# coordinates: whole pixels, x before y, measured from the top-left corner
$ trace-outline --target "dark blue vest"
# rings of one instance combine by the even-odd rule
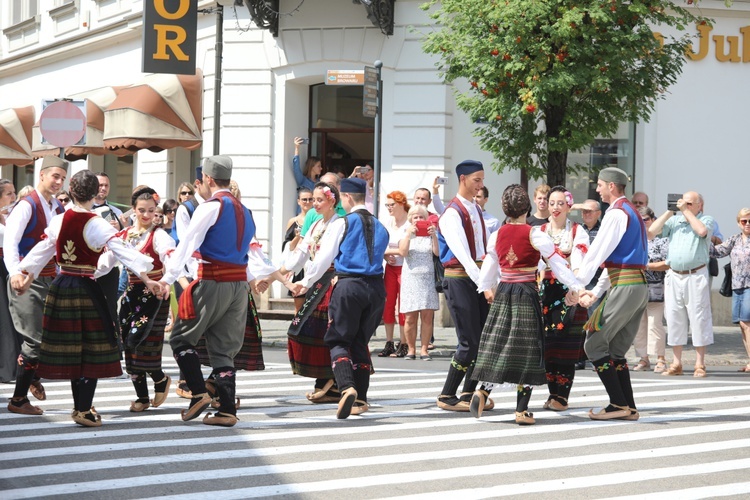
[[[214,264],[247,265],[248,259],[247,253],[249,249],[250,242],[255,233],[256,228],[250,211],[228,192],[220,191],[205,203],[221,203],[221,208],[216,222],[207,232],[204,240],[199,249],[200,255],[202,259]]]
[[[634,268],[645,269],[648,261],[648,247],[646,229],[641,217],[633,205],[626,198],[622,198],[613,204],[613,210],[622,210],[628,215],[628,221],[627,228],[620,242],[604,263],[606,268]]]
[[[373,276],[382,275],[384,271],[383,264],[384,254],[389,242],[389,236],[387,230],[375,217],[368,213],[362,215],[358,212],[348,214],[345,218],[346,230],[339,248],[339,252],[334,261],[335,270],[337,274],[344,274]],[[367,239],[362,217],[369,218],[372,224],[372,248],[368,250]]]

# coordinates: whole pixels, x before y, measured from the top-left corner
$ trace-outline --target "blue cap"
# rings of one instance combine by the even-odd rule
[[[363,179],[357,178],[343,178],[340,183],[340,189],[339,189],[341,193],[354,193],[365,194],[366,192],[367,183]]]
[[[456,166],[456,173],[459,179],[461,175],[467,175],[471,174],[475,172],[484,170],[481,162],[474,160],[464,160]]]

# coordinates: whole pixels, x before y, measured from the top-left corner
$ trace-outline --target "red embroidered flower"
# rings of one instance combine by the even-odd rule
[[[560,330],[562,330],[564,327],[563,323],[558,323],[557,325],[557,329]]]

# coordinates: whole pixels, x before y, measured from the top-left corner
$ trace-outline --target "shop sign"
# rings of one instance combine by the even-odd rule
[[[697,53],[690,44],[686,52],[686,56],[689,60],[698,61],[705,59],[711,50],[713,44],[715,58],[720,62],[741,63],[746,63],[750,62],[750,26],[741,27],[739,30],[741,36],[710,35],[714,27],[707,24],[697,24],[699,43]],[[654,31],[654,35],[661,44],[664,45],[664,36],[660,33]]]
[[[144,0],[144,12],[142,66],[142,72],[149,73],[185,74],[194,75],[196,68],[197,14],[197,0]]]
[[[365,81],[364,70],[328,70],[325,82],[328,85],[363,85]]]

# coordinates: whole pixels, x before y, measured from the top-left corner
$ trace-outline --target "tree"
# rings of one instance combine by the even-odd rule
[[[621,121],[648,121],[658,99],[662,98],[681,72],[690,38],[685,31],[688,26],[709,22],[667,0],[497,0],[433,0],[422,6],[438,24],[437,29],[426,34],[423,46],[425,52],[439,55],[438,68],[447,83],[466,78],[471,86],[464,92],[454,87],[459,108],[467,112],[473,120],[482,122],[475,132],[482,148],[492,153],[497,161],[492,166],[498,171],[524,168],[531,178],[546,178],[550,185],[565,184],[568,151],[578,151],[592,144],[597,136],[612,137]],[[683,32],[680,37],[664,36],[663,44],[653,36],[652,27],[667,27]]]

